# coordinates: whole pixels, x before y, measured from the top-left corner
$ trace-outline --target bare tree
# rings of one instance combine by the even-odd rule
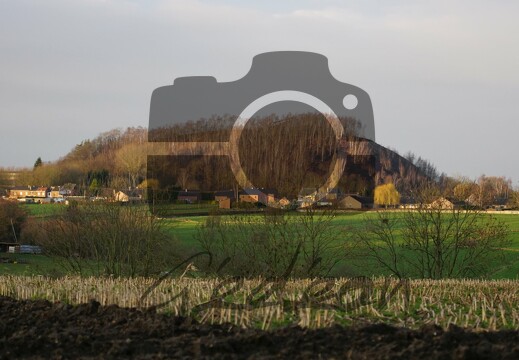
[[[0,198],[0,241],[7,241],[12,242],[17,240],[20,234],[22,227],[26,220],[27,216],[26,212],[20,208],[20,206],[15,202],[4,200]]]
[[[173,252],[178,248],[165,234],[162,226],[163,222],[149,213],[147,207],[137,206],[123,206],[116,204],[102,203],[95,204],[71,205],[63,216],[40,223],[41,228],[33,242],[42,246],[44,252],[62,265],[66,270],[85,275],[92,274],[100,276],[106,275],[121,276],[148,276],[163,270],[167,267],[166,262],[176,258]]]
[[[183,189],[188,189],[189,179],[190,181],[190,176],[189,172],[187,168],[181,168],[178,173],[177,180],[178,185]]]
[[[127,175],[132,187],[135,188],[137,184],[138,179],[144,176],[146,165],[146,148],[139,144],[135,143],[131,143],[124,146],[119,149],[116,154],[116,167],[123,173]]]

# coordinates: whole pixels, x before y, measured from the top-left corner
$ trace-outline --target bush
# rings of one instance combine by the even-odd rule
[[[43,248],[45,253],[59,260],[62,265],[69,271],[81,274],[124,276],[148,276],[162,271],[175,255],[172,251],[176,248],[171,240],[167,238],[162,229],[162,221],[151,215],[146,206],[123,206],[113,203],[93,203],[80,206],[71,206],[63,216],[40,223],[42,230],[35,242]]]
[[[345,245],[338,242],[339,232],[332,224],[334,213],[324,212],[318,215],[310,209],[307,213],[290,213],[277,209],[267,208],[265,212],[259,215],[210,215],[206,220],[205,224],[199,228],[196,237],[202,248],[213,256],[211,265],[207,266],[206,258],[197,263],[198,267],[208,272],[215,272],[221,275],[243,276],[248,277],[256,276],[273,277],[303,277],[326,276],[342,258],[346,254]]]
[[[364,226],[355,233],[356,240],[359,245],[358,255],[361,260],[368,259],[379,267],[399,278],[409,277],[434,279],[476,277],[486,276],[490,274],[490,264],[503,261],[504,249],[510,245],[510,231],[507,225],[499,219],[478,210],[452,208],[447,210],[441,205],[434,205],[433,201],[441,195],[438,189],[433,187],[420,190],[416,196],[420,203],[416,209],[397,212],[380,211],[365,219]]]

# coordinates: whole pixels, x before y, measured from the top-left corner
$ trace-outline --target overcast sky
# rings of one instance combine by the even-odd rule
[[[148,125],[150,93],[157,87],[170,84],[178,76],[211,75],[222,81],[238,80],[249,70],[253,56],[262,52],[280,50],[300,50],[318,52],[328,57],[331,71],[338,80],[361,87],[370,94],[374,110],[377,142],[403,153],[409,150],[429,160],[448,175],[464,175],[474,178],[482,174],[511,177],[515,186],[519,184],[519,75],[519,1],[332,1],[220,1],[26,0],[0,1],[0,166],[32,166],[39,155],[45,161],[55,160],[64,155],[76,144],[113,128]]]

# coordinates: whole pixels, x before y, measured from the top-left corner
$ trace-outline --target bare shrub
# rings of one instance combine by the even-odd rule
[[[163,270],[175,254],[171,253],[177,247],[165,234],[162,227],[162,221],[150,214],[146,206],[124,206],[117,204],[101,203],[70,207],[65,215],[41,223],[42,230],[36,241],[43,248],[45,253],[60,262],[67,270],[81,274],[124,276],[148,276]]]
[[[339,230],[334,226],[333,221],[335,214],[329,211],[318,213],[313,210],[309,210],[305,213],[289,213],[276,209],[269,209],[260,215],[221,215],[215,214],[208,217],[204,225],[199,228],[196,237],[202,248],[213,256],[212,267],[204,270],[227,275],[242,276],[289,277],[303,277],[326,276],[341,259],[345,253],[344,245],[339,242]],[[204,262],[199,265],[204,269]]]
[[[373,263],[400,278],[405,277],[436,279],[468,277],[478,277],[488,275],[493,262],[502,260],[504,249],[510,243],[508,226],[497,218],[481,211],[457,205],[449,209],[438,203],[437,199],[441,194],[437,189],[429,187],[420,190],[417,195],[418,205],[416,209],[397,212],[378,211],[375,216],[366,217],[363,228],[355,233],[355,237],[360,245],[358,254],[363,260],[368,259]]]

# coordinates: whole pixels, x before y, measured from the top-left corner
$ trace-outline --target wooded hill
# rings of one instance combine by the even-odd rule
[[[427,176],[417,167],[396,153],[373,142],[357,136],[360,128],[358,122],[351,118],[339,118],[340,130],[321,114],[303,113],[280,116],[272,115],[252,118],[244,128],[232,129],[236,119],[230,116],[199,120],[193,122],[150,130],[149,141],[166,142],[187,142],[194,145],[183,149],[183,156],[153,156],[148,159],[148,178],[157,179],[163,188],[167,184],[185,189],[197,189],[205,191],[215,191],[234,188],[236,181],[234,174],[241,167],[245,176],[255,188],[276,189],[279,197],[296,198],[302,189],[318,189],[333,173],[333,168],[345,169],[337,185],[343,193],[356,193],[370,196],[375,186],[385,182],[394,182],[403,192],[426,180]],[[226,156],[214,156],[202,155],[198,142],[205,142],[204,153],[222,154],[220,142],[226,142],[234,138],[239,159]],[[230,146],[225,149],[227,154],[234,149]]]
[[[398,190],[403,192],[428,179],[427,175],[410,161],[393,151],[373,142],[355,136],[355,123],[350,119],[340,119],[346,130],[339,142],[324,117],[316,120],[314,115],[278,117],[271,116],[250,122],[242,131],[239,143],[240,164],[250,181],[257,187],[274,188],[287,196],[294,197],[301,189],[319,186],[328,176],[331,168],[336,161],[345,161],[345,171],[338,184],[343,192],[370,195],[375,185],[390,182],[394,183]],[[0,172],[0,185],[58,185],[66,183],[76,183],[83,192],[92,192],[104,187],[120,189],[138,186],[146,177],[158,179],[161,187],[195,189],[207,191],[230,189],[236,184],[228,156],[149,156],[148,175],[146,169],[147,154],[150,149],[147,128],[139,128],[116,129],[102,133],[94,139],[84,141],[74,147],[67,155],[56,161],[39,164],[32,169],[17,171],[15,183],[6,178],[6,171]],[[235,120],[230,118],[223,122],[221,118],[189,123],[180,128],[156,129],[149,136],[149,140],[176,141],[228,141],[230,134],[229,125]]]

